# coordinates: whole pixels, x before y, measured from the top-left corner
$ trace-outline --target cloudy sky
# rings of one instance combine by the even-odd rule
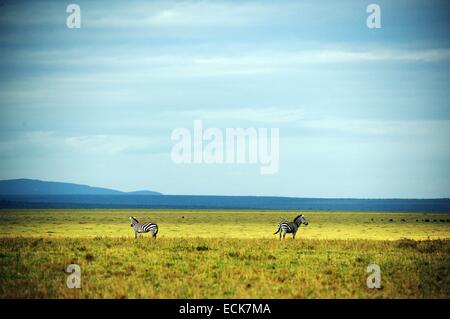
[[[66,23],[68,1],[3,1],[0,5],[0,179],[30,178],[81,183],[124,190],[150,189],[170,194],[255,195],[317,197],[410,198],[450,197],[450,3],[446,1],[377,1],[381,8],[382,29],[369,29],[366,25],[368,1],[107,1],[73,1],[81,7],[81,29],[68,29]],[[280,129],[280,159],[278,174],[260,175],[259,164],[175,164],[171,159],[171,132],[178,127],[192,128],[195,119],[202,120],[205,127],[232,128],[264,127]]]

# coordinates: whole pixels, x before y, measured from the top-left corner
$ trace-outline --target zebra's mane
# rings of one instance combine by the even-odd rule
[[[302,214],[298,215],[296,218],[295,217],[293,221],[296,223],[298,222],[296,221],[304,215]]]
[[[137,223],[139,223],[136,217],[132,216],[129,217]]]

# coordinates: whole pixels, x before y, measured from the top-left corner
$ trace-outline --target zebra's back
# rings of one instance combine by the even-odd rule
[[[281,231],[285,231],[287,233],[293,233],[297,231],[298,227],[294,222],[283,221],[279,223],[279,229],[280,227]]]
[[[155,235],[158,231],[158,227],[156,223],[150,222],[146,222],[138,225],[137,230],[138,233],[146,233],[151,232]]]

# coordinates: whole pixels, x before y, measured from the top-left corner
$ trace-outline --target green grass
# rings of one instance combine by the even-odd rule
[[[131,210],[0,210],[0,298],[24,297],[29,298],[450,298],[450,223],[438,221],[448,218],[446,214],[398,213],[306,212],[310,225],[306,227],[302,226],[295,241],[290,237],[281,242],[273,234],[280,218],[292,219],[296,212],[241,211]],[[128,220],[129,215],[137,216],[141,220],[149,219],[158,223],[160,230],[157,241],[145,236],[136,240]],[[64,270],[71,263],[79,264],[82,271],[82,289],[68,289],[65,283],[67,275]],[[368,289],[366,285],[366,267],[372,263],[379,264],[382,272],[382,289]],[[435,219],[439,222],[416,222],[416,219]]]

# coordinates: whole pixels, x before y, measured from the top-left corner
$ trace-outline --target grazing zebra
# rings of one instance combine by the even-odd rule
[[[158,227],[156,223],[150,222],[139,223],[139,222],[136,217],[134,217],[130,216],[131,225],[130,226],[134,228],[135,234],[135,238],[137,238],[138,234],[143,233],[151,232],[153,238],[157,239],[156,238],[158,231]]]
[[[286,233],[292,233],[293,235],[293,239],[295,239],[296,234],[301,224],[308,225],[308,221],[304,218],[304,215],[299,215],[292,221],[294,222],[289,222],[284,220],[279,223],[278,225],[278,229],[274,234],[274,235],[278,233],[280,234],[279,236],[281,240],[282,235],[284,240],[285,239]]]

